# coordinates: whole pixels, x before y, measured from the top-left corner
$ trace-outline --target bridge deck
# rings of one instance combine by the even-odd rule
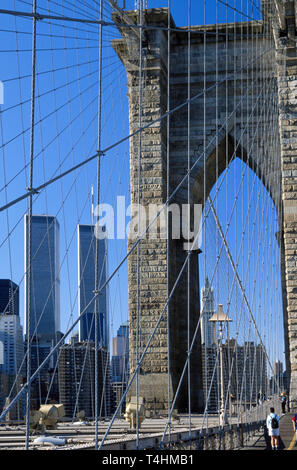
[[[93,423],[75,425],[69,422],[63,422],[58,424],[57,429],[47,431],[45,435],[52,436],[59,436],[67,439],[67,444],[61,448],[64,450],[85,449],[94,449],[94,442],[95,428]],[[105,442],[103,450],[136,450],[136,436],[135,431],[129,430],[129,425],[124,419],[116,419]],[[167,418],[161,418],[157,419],[146,419],[142,424],[139,436],[139,449],[158,449],[161,442],[164,429],[167,422]],[[3,423],[0,427],[0,450],[22,450],[25,446],[25,425],[13,426],[8,426]],[[291,420],[294,413],[288,413],[280,417],[280,450],[297,450]],[[270,450],[270,439],[267,433],[266,429],[261,428],[256,434],[250,433],[251,437],[250,440],[241,450],[245,451],[266,450]],[[184,415],[180,415],[178,420],[174,420],[172,427],[172,432],[171,437],[172,443],[179,443],[184,440],[188,441],[189,427],[188,416]],[[191,420],[194,443],[201,428],[207,429],[202,415],[193,415]],[[214,429],[218,428],[218,415],[209,415],[208,420],[208,427]],[[109,422],[100,422],[99,431],[99,444],[102,439],[108,427]],[[33,444],[37,434],[30,437],[30,448],[44,450],[53,447]],[[238,418],[234,417],[234,423],[236,424]],[[233,420],[228,421],[231,425]],[[192,448],[196,449],[195,443]]]
[[[77,449],[81,448],[90,449],[94,448],[95,427],[93,422],[86,425],[81,424],[76,426],[69,422],[63,422],[57,424],[57,429],[45,431],[47,436],[59,436],[67,439],[67,445],[62,449]],[[122,419],[116,419],[104,444],[104,450],[121,450],[124,443],[126,450],[134,450],[136,445],[136,431],[129,430],[129,423]],[[142,423],[139,436],[141,449],[145,447],[149,448],[158,447],[162,439],[164,429],[167,422],[167,418],[160,418],[156,419],[147,419]],[[6,426],[4,423],[0,428],[0,450],[17,449],[24,449],[25,443],[25,434],[26,430],[24,425],[16,426]],[[188,416],[184,415],[179,415],[179,420],[173,420],[172,427],[172,442],[179,441],[183,436],[187,436],[189,431],[189,425]],[[206,427],[205,421],[202,415],[193,415],[191,419],[193,433],[198,434],[201,427]],[[99,444],[102,439],[107,429],[109,423],[104,421],[99,423]],[[209,415],[207,424],[211,427],[216,427],[219,423],[218,415]],[[30,444],[31,448],[43,449],[43,446],[34,444],[34,440],[39,435],[32,435],[30,438]],[[50,448],[47,444],[46,449]]]

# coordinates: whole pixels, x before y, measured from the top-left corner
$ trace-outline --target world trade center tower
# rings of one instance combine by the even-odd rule
[[[39,338],[45,337],[54,339],[56,334],[60,327],[60,293],[59,238],[59,224],[55,216],[43,215],[32,215],[31,246],[31,277],[30,300],[30,337],[38,335]],[[27,333],[27,317],[29,306],[28,300],[29,264],[29,242],[28,238],[29,228],[29,219],[27,213],[25,216],[25,320],[25,332]]]

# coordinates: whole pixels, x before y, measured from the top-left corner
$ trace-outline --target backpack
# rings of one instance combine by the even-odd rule
[[[273,416],[271,420],[271,428],[273,429],[277,429],[279,427],[277,418],[275,417],[277,416]]]

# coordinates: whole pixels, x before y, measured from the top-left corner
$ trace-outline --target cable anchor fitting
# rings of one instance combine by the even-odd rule
[[[31,192],[33,194],[39,194],[39,191],[37,189],[29,187],[26,187],[26,191]]]
[[[95,296],[100,295],[102,295],[102,291],[100,290],[101,291],[97,290],[94,290],[92,291]]]

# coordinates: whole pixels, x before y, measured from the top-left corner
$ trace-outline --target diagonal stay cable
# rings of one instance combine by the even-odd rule
[[[51,352],[35,372],[27,384],[24,385],[20,391],[15,397],[6,410],[4,410],[0,416],[0,421],[4,418],[10,409],[19,398],[23,392],[34,379],[50,358],[61,344],[65,337],[69,335],[73,329],[81,319],[84,314],[89,306],[94,300],[101,292],[114,276],[125,262],[130,255],[135,249],[138,245],[144,236],[146,235],[161,213],[168,205],[170,201],[174,196],[183,184],[187,177],[187,172],[184,177],[179,184],[172,193],[169,199],[165,203],[158,211],[155,216],[151,221],[144,231],[133,245],[129,251],[117,266],[111,274],[91,300],[90,302],[77,319],[52,350]],[[206,150],[212,143],[214,139],[212,139],[208,145],[199,157],[194,163],[189,171],[191,172],[196,165],[201,159],[203,157]],[[226,118],[220,129],[224,128],[226,123],[234,113],[236,109],[236,107],[232,112],[228,118]],[[140,129],[133,134],[137,134],[142,131]],[[79,168],[83,164],[79,164],[75,167]],[[180,107],[186,105],[188,100],[184,103]],[[153,124],[151,123],[144,127],[148,127]],[[54,179],[56,180],[59,179],[60,175]],[[47,186],[47,184],[44,184],[43,187]],[[167,114],[163,116],[166,116],[170,113],[165,113]],[[115,143],[112,147],[116,146]],[[160,118],[156,121],[158,121],[162,118]],[[90,157],[92,159],[96,157]],[[33,191],[36,192],[36,189]],[[127,138],[123,139],[126,140]]]
[[[94,20],[85,18],[73,17],[58,15],[48,15],[39,13],[33,14],[29,12],[23,11],[17,11],[5,9],[0,9],[0,14],[4,14],[22,17],[25,18],[30,18],[35,17],[36,19],[41,21],[46,19],[56,21],[56,20],[60,21],[75,22],[87,24],[91,26],[98,25],[129,29],[131,30],[140,28],[140,25],[133,23],[120,23],[112,21],[100,20]],[[185,32],[189,32],[189,28],[172,28],[174,27],[168,28],[167,26],[145,25],[144,24],[144,28],[148,30],[159,30],[168,31],[170,28],[170,31]],[[263,21],[261,19],[249,18],[257,24],[262,25]],[[191,33],[202,33],[199,30],[191,29]],[[221,3],[225,3],[223,2],[220,0]],[[238,11],[237,11],[239,13],[243,13]]]
[[[238,142],[235,149],[235,152],[238,147],[245,129],[244,129],[239,139],[238,138]],[[10,235],[13,230],[14,230],[16,226],[15,226],[10,233]],[[2,246],[3,244],[6,240],[6,239],[2,242]],[[221,182],[220,184],[224,183],[223,182],[223,178]],[[22,221],[22,217],[21,217],[18,223],[19,223],[21,219]],[[202,156],[204,157],[205,155],[205,151],[204,154]],[[241,102],[239,102],[238,104],[239,106]],[[208,146],[204,149],[206,150],[208,147]],[[210,144],[212,143],[211,141]],[[1,244],[0,246],[1,248]]]
[[[67,331],[60,339],[55,346],[44,360],[28,380],[22,387],[15,397],[12,400],[7,408],[3,410],[0,416],[0,422],[3,420],[13,405],[18,401],[20,397],[27,389],[35,379],[39,375],[40,371],[57,350],[62,344],[66,336],[68,336],[76,325],[77,325],[94,301],[95,297],[97,297],[102,289],[106,286],[103,286],[99,292],[93,296],[93,297],[72,325]]]
[[[200,324],[202,316],[200,316],[198,320],[194,335],[192,341],[190,349],[189,347],[187,358],[185,362],[184,366],[178,385],[173,402],[172,403],[170,411],[168,420],[165,427],[160,445],[160,449],[163,447],[164,441],[169,424],[174,408],[177,397],[188,365],[194,344],[198,331]],[[210,286],[214,277],[217,265],[216,263],[213,274],[210,281]],[[215,373],[215,365],[214,367],[211,382],[212,385]],[[219,257],[221,256],[221,249],[217,257],[217,262]],[[207,401],[209,399],[210,393],[210,388],[209,388]],[[218,358],[218,354],[217,352],[215,364],[216,365]],[[233,285],[236,277],[234,276],[232,284]],[[223,238],[223,234],[221,232],[221,238]],[[205,414],[204,412],[203,420],[204,422]],[[221,248],[222,249],[224,245],[222,243]],[[227,252],[226,245],[225,247]],[[241,311],[242,314],[242,308]],[[210,196],[209,199],[210,201]],[[224,237],[225,239],[225,234]],[[201,434],[201,429],[200,432]]]
[[[227,120],[228,121],[231,117],[232,115],[236,110],[239,106],[241,104],[242,100],[237,104],[237,105],[230,115],[222,125],[220,129],[221,130],[225,125]],[[246,127],[245,127],[242,132],[238,139],[238,142],[234,150],[234,154],[239,146],[240,142],[245,131]],[[214,138],[213,138],[209,144],[205,147],[204,152],[201,156],[198,157],[198,160],[200,160],[200,157],[205,157],[206,151],[208,148],[213,142]],[[221,182],[218,187],[219,188],[223,183],[224,176]],[[199,161],[196,161],[193,166],[193,169],[197,162]],[[251,111],[251,115],[253,111],[254,110],[255,106],[254,107]],[[163,210],[165,206],[161,209],[160,213]],[[3,246],[3,244],[6,240],[5,239],[2,243]],[[188,175],[185,175],[185,179],[186,177]],[[259,93],[258,100],[260,95]],[[181,183],[182,184],[183,180]],[[1,248],[1,244],[0,246]]]
[[[86,310],[89,306],[94,300],[96,296],[100,295],[101,292],[114,276],[125,262],[138,245],[143,237],[146,235],[157,219],[165,208],[166,207],[187,178],[187,173],[182,180],[165,203],[159,210],[144,231],[133,245],[129,251],[117,266],[105,282],[91,300],[87,306],[85,310],[83,310],[77,319],[63,336],[40,366],[35,372],[28,383],[31,383],[50,358],[55,352],[57,348],[61,345],[65,337],[68,336],[83,316]],[[25,384],[18,394],[15,397],[6,410],[4,410],[0,416],[0,421],[4,418],[10,409],[19,398],[20,396],[29,384]],[[207,149],[212,143],[215,138],[215,136],[207,146],[204,151],[197,159],[190,170],[191,171],[204,155]],[[233,114],[237,107],[236,107],[225,120],[220,129],[222,129]]]
[[[52,350],[42,363],[36,370],[33,375],[30,379],[30,383],[38,376],[41,370],[48,361],[55,353],[57,349],[61,346],[64,340],[71,332],[85,314],[91,304],[93,303],[96,296],[100,295],[101,291],[105,289],[106,286],[110,281],[116,273],[120,266],[119,265],[97,293],[90,301],[89,303],[81,313],[75,322],[71,325],[67,331]],[[29,384],[27,382],[21,389],[19,393],[14,397],[9,406],[6,410],[3,410],[4,414],[0,415],[0,422],[4,418],[9,411],[12,406],[17,402],[21,395],[25,391]],[[121,266],[122,265],[125,260],[122,260]]]
[[[264,353],[271,368],[272,371],[274,366],[272,366],[268,355],[265,347],[263,343],[261,335],[259,331],[255,320],[249,303],[245,293],[245,289],[244,289],[235,264],[227,243],[221,226],[215,209],[212,200],[209,195],[208,199],[218,228],[222,238],[223,243],[227,252],[228,257],[239,285],[241,291],[245,302],[247,306],[251,320],[255,329],[255,331],[259,339],[260,343],[263,348]]]
[[[94,160],[100,155],[105,154],[119,145],[125,142],[131,138],[137,135],[146,129],[161,121],[169,116],[173,113],[179,110],[198,99],[200,97],[204,95],[204,93],[210,91],[220,84],[225,84],[226,78],[225,78],[203,90],[191,98],[186,100],[161,116],[126,136],[99,152],[98,151],[92,156],[67,170],[56,177],[29,191],[8,203],[0,207],[0,212],[14,205],[48,186],[79,168]],[[265,55],[273,49],[271,48],[257,57],[254,62],[258,60],[261,56]],[[235,73],[228,75],[228,80],[240,72],[241,69]],[[224,124],[226,124],[230,118],[230,115],[229,118],[225,119]],[[191,167],[190,172],[197,163],[197,160],[194,165]],[[188,174],[186,173],[185,178],[181,181],[184,182]],[[233,115],[235,110],[238,106],[232,111],[231,115]],[[223,124],[220,128],[221,131],[224,126]],[[243,67],[244,70],[247,67]]]
[[[169,418],[165,428],[162,440],[160,444],[161,448],[164,443],[165,436],[167,431],[171,416],[173,412],[174,407],[180,388],[181,384],[187,368],[188,358],[185,363],[183,371],[181,375],[175,396],[169,415]],[[213,382],[215,371],[215,365],[214,368],[212,376],[211,383],[208,393],[207,402],[208,402],[210,396],[210,392],[211,386]],[[210,281],[210,286],[212,283],[212,281],[216,270],[217,264],[216,262],[216,266],[215,266],[213,275]],[[234,282],[236,278],[235,273],[233,279],[231,293],[233,288]],[[199,317],[197,328],[199,327],[200,319]],[[221,249],[218,255],[219,258],[221,255]],[[203,424],[202,422],[200,433],[202,432],[202,428]],[[204,422],[205,417],[205,413],[204,412],[203,421]],[[218,359],[218,355],[216,358],[216,364]],[[223,244],[222,243],[221,248],[222,249],[223,248]],[[243,298],[242,303],[243,304],[244,303],[244,299]],[[227,227],[229,227],[229,223],[228,222]],[[242,307],[241,309],[241,315],[242,313]],[[192,348],[189,350],[192,351]],[[224,410],[225,414],[226,410]],[[226,237],[226,233],[225,236],[223,237]],[[256,174],[255,177],[256,179]],[[222,239],[222,234],[221,237]],[[225,248],[226,250],[226,245]],[[239,323],[240,325],[240,320]]]
[[[111,279],[122,265],[125,261],[129,255],[135,248],[139,242],[141,240],[138,240],[131,249],[130,251],[118,266],[106,282],[104,286],[100,289],[102,290],[105,286]],[[142,238],[147,232],[154,223],[155,221],[162,211],[166,206],[166,203],[161,209],[156,215],[156,216],[149,225],[144,233],[141,237]],[[76,324],[71,327],[71,329],[63,336],[65,337],[68,335]],[[42,368],[47,361],[51,355],[44,361],[44,363],[39,367]],[[174,197],[173,196],[178,189],[178,187],[177,187],[175,193],[170,197]],[[199,158],[198,160],[203,157],[203,153]],[[168,203],[170,201],[167,201],[167,205]],[[179,183],[182,184],[182,183],[183,182]],[[54,351],[51,352],[54,353]],[[83,311],[82,314],[83,316]]]
[[[133,373],[130,379],[126,389],[120,401],[105,433],[103,437],[100,445],[99,450],[101,449],[107,437],[116,417],[129,390],[137,374],[154,337],[159,327],[165,313],[168,307],[170,301],[179,283],[179,281],[185,269],[188,264],[189,259],[193,251],[200,233],[198,230],[191,247],[188,251],[184,262],[181,268],[173,286],[164,306],[156,323],[154,329],[151,334],[141,356]]]
[[[90,107],[98,97],[96,95],[92,100],[87,103],[84,107],[80,109],[79,113],[72,117],[71,121],[59,131],[59,133],[49,140],[46,144],[42,150],[35,154],[34,160],[42,154],[44,150],[48,149],[59,137],[63,133],[71,127],[75,121],[81,117],[85,111],[89,109],[89,105]],[[7,186],[13,182],[22,172],[26,171],[26,168],[30,165],[25,164],[23,168],[18,171],[14,175],[7,183]],[[94,82],[91,86],[83,90],[80,90],[79,94],[75,95],[72,99],[81,99],[82,95],[96,85],[97,82]],[[30,128],[24,130],[19,134],[8,141],[3,145],[7,145],[17,138],[23,136]],[[49,117],[53,115],[53,113],[50,113],[37,123],[35,124],[39,124]],[[69,99],[61,106],[65,107],[69,106]],[[70,151],[63,159],[62,163],[64,163],[71,152]],[[0,187],[0,193],[6,187],[4,186]],[[76,140],[76,143],[80,141],[80,139],[84,134]],[[105,78],[111,74],[110,73],[106,75],[105,74]],[[112,73],[117,69],[113,69],[111,73]],[[60,165],[57,169],[58,170],[60,169]],[[61,108],[59,106],[59,111]]]

